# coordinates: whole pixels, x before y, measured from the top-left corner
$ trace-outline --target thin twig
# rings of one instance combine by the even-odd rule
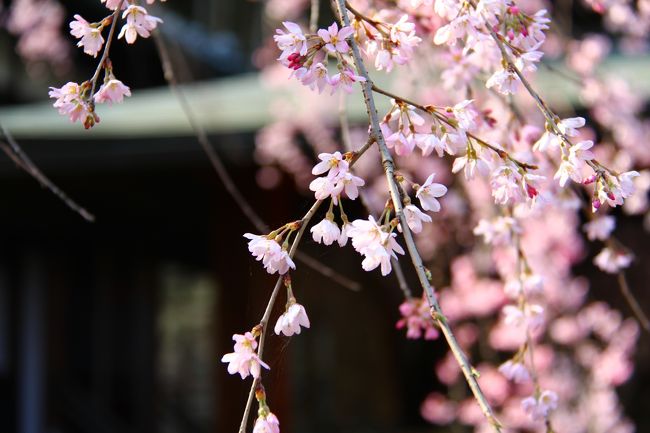
[[[112,16],[112,20],[107,41],[95,72],[91,80],[92,85],[90,95],[91,101],[94,101],[94,95],[98,79],[108,57],[112,43],[118,19],[121,12],[122,6],[126,0],[121,0],[120,4],[116,8]]]
[[[437,119],[451,126],[453,126],[449,119],[432,110],[431,107],[428,107],[421,104],[394,94],[379,87],[372,83],[371,88],[375,92],[412,106],[433,116]],[[481,145],[493,151],[500,157],[511,161],[522,168],[528,170],[535,170],[539,168],[535,165],[526,163],[515,158],[506,151],[495,146],[489,143],[472,133],[466,132],[467,137],[471,138]]]
[[[245,198],[231,177],[221,159],[216,152],[205,130],[196,117],[191,105],[179,84],[178,79],[175,73],[168,48],[163,38],[157,31],[153,31],[153,36],[161,61],[164,75],[170,89],[178,101],[201,147],[226,190],[244,214],[260,233],[268,233],[270,229]],[[352,291],[360,291],[360,284],[344,276],[313,258],[302,252],[298,252],[296,258],[309,267]]]
[[[339,105],[339,119],[341,127],[341,135],[345,150],[349,152],[353,150],[352,147],[351,137],[349,124],[347,116],[346,99],[346,94],[342,92],[340,96]],[[399,286],[403,293],[406,300],[412,299],[412,292],[405,277],[401,264],[397,259],[391,257],[391,265],[395,271],[395,275],[398,281]],[[359,192],[359,196],[361,203],[369,215],[373,214],[367,195],[366,191],[362,188]]]
[[[632,293],[628,283],[624,269],[618,272],[618,281],[620,290],[622,294],[626,300],[637,320],[646,332],[650,333],[650,321],[646,315],[635,297]]]
[[[559,128],[556,123],[557,116],[548,106],[541,97],[534,89],[519,68],[515,65],[499,37],[494,30],[487,26],[488,31],[498,47],[504,60],[510,69],[514,71],[529,94],[533,99],[546,120],[546,122],[563,141],[568,145],[572,145],[569,139]],[[650,322],[632,293],[627,282],[624,271],[620,271],[618,275],[619,288],[638,321],[645,330],[650,333]],[[610,172],[612,171],[607,168],[594,159],[586,162],[596,171],[602,168]]]
[[[0,149],[20,168],[35,179],[43,187],[47,189],[61,200],[67,206],[87,221],[90,222],[95,222],[95,216],[74,201],[62,190],[57,186],[47,177],[39,169],[22,149],[6,128],[0,123],[0,129],[7,143],[0,142]]]
[[[260,322],[261,332],[258,348],[258,357],[262,357],[268,321],[279,289],[283,282],[283,276],[279,276],[264,314]],[[309,223],[323,202],[323,200],[317,200],[300,221],[300,227],[293,242],[288,255],[292,258],[297,252],[298,246]],[[261,381],[261,378],[257,378],[252,383],[240,426],[239,433],[245,433],[249,417],[256,388]],[[363,154],[374,144],[375,140],[370,138],[359,150],[355,152],[355,156],[350,162],[350,169]]]
[[[319,16],[320,4],[320,0],[311,0],[310,21],[309,27],[311,33],[316,33],[318,26]]]
[[[379,147],[382,157],[382,162],[386,176],[395,210],[403,229],[404,239],[419,280],[429,302],[433,319],[438,323],[465,377],[468,384],[484,415],[495,431],[501,432],[501,426],[494,415],[491,407],[481,389],[476,379],[477,373],[470,365],[465,355],[442,312],[433,288],[429,282],[426,271],[403,213],[403,207],[397,184],[394,177],[394,162],[386,144],[385,139],[381,131],[373,94],[373,85],[360,54],[358,45],[354,39],[350,39],[352,53],[357,69],[358,74],[367,80],[361,84],[368,115],[372,130]],[[345,26],[351,25],[346,10],[345,0],[338,0],[339,14]]]

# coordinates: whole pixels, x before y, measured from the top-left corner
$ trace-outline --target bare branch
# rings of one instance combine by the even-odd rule
[[[74,201],[62,190],[57,186],[47,177],[39,169],[31,160],[4,126],[0,123],[0,129],[4,138],[7,143],[0,141],[0,149],[20,168],[35,179],[42,187],[47,189],[61,200],[67,206],[87,221],[90,222],[95,222],[95,216]]]

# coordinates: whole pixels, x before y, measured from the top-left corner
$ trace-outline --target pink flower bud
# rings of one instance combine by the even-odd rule
[[[591,183],[595,182],[596,179],[596,175],[590,175],[592,176],[586,178],[581,182],[585,185],[591,184]]]
[[[513,15],[518,15],[520,12],[519,8],[515,5],[508,7],[508,13],[512,14]]]
[[[594,199],[592,202],[592,208],[596,210],[600,208],[601,207],[601,203],[599,199]]]

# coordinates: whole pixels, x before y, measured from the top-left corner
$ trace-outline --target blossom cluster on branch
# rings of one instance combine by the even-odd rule
[[[71,35],[78,39],[77,47],[83,48],[85,54],[95,57],[102,53],[95,74],[88,80],[81,83],[69,82],[60,88],[51,87],[49,96],[55,100],[54,105],[61,115],[68,116],[71,122],[81,122],[86,129],[92,128],[100,119],[95,110],[95,104],[109,104],[122,102],[125,96],[131,96],[130,88],[116,78],[109,54],[118,21],[122,20],[123,24],[116,38],[123,39],[129,44],[135,43],[138,37],[147,38],[162,20],[148,14],[147,10],[136,0],[101,0],[106,8],[113,11],[98,22],[90,22],[77,14],[69,25]],[[103,72],[103,79],[98,90],[97,87]],[[156,0],[147,0],[146,4],[152,4]],[[105,32],[108,33],[106,41],[103,36]]]
[[[319,160],[311,174],[329,174],[308,184],[318,200],[331,200],[325,219],[311,228],[316,242],[343,247],[351,236],[353,249],[362,254],[361,268],[388,274],[404,250],[399,243],[400,222],[378,162],[361,161],[354,174],[364,180],[359,192],[370,206],[368,218],[348,221],[335,179],[341,165],[345,168],[346,154],[323,146],[328,126],[336,127],[326,110],[340,112],[341,97],[318,96],[330,85],[328,62],[348,71],[362,87],[369,85],[376,97],[389,97],[391,107],[380,121],[381,133],[399,168],[393,179],[399,188],[403,215],[428,266],[445,269],[435,261],[446,250],[457,251],[456,240],[475,234],[474,245],[451,262],[448,280],[440,280],[440,307],[463,349],[472,357],[489,346],[497,365],[476,358],[478,381],[496,413],[497,424],[480,412],[473,398],[458,402],[435,392],[422,403],[422,417],[436,424],[462,423],[484,432],[502,425],[512,431],[631,431],[632,425],[623,417],[614,388],[630,378],[638,324],[600,302],[589,302],[587,281],[572,274],[572,267],[584,260],[587,241],[604,244],[593,264],[607,273],[620,274],[635,261],[632,252],[615,239],[616,220],[613,209],[621,205],[627,214],[648,213],[648,159],[637,138],[648,126],[626,84],[617,80],[619,92],[606,92],[607,83],[594,72],[609,48],[600,37],[567,44],[566,60],[571,72],[585,77],[581,82],[582,102],[593,110],[586,116],[557,115],[534,87],[535,74],[544,60],[552,15],[544,1],[468,0],[402,0],[394,2],[359,0],[344,3],[350,24],[340,21],[309,33],[299,22],[283,22],[274,39],[280,51],[279,67],[267,62],[265,74],[274,85],[289,87],[295,79],[318,93],[297,90],[301,116],[288,110],[278,113],[278,122],[260,133],[257,146],[264,163],[279,164],[303,183],[310,167],[284,165],[282,156],[292,149],[299,133],[315,148]],[[423,297],[406,296],[397,325],[410,338],[439,339],[439,320],[423,291]],[[393,71],[395,92],[377,87],[360,69],[353,55],[353,44],[376,73]],[[456,388],[462,368],[452,352],[436,368],[440,381]],[[346,134],[363,140],[366,132],[353,130]],[[281,68],[288,68],[289,83],[283,83]],[[568,35],[552,32],[553,43]],[[604,404],[606,415],[598,413],[597,401]],[[432,172],[444,183],[434,185]],[[335,220],[335,207],[339,207],[340,223]],[[595,319],[600,312],[606,324]],[[440,212],[435,218],[424,211]]]
[[[278,278],[261,321],[248,332],[233,335],[234,349],[222,358],[230,374],[254,378],[239,432],[245,431],[254,399],[259,406],[254,432],[279,432],[279,421],[268,407],[263,382],[263,349],[268,329],[289,337],[311,326],[305,307],[297,302],[291,280],[296,250],[308,229],[314,242],[333,248],[353,247],[364,271],[397,274],[404,296],[397,325],[411,339],[446,340],[451,352],[435,366],[439,381],[467,398],[453,399],[436,391],[424,399],[421,416],[435,424],[456,423],[473,427],[475,431],[604,432],[630,433],[635,427],[624,417],[615,389],[633,374],[632,357],[640,325],[649,326],[643,312],[631,303],[638,320],[627,319],[603,302],[590,302],[587,282],[572,269],[585,258],[588,242],[603,244],[593,263],[605,273],[617,274],[623,292],[627,292],[624,271],[634,263],[634,254],[614,237],[617,215],[649,214],[650,158],[642,140],[650,125],[642,116],[642,102],[621,80],[600,77],[595,71],[609,49],[607,38],[591,35],[575,41],[560,28],[552,31],[554,14],[545,0],[335,0],[333,9],[336,19],[320,29],[315,8],[309,28],[301,23],[299,10],[306,2],[292,2],[291,21],[281,21],[282,6],[276,1],[266,3],[270,16],[280,21],[270,44],[256,55],[268,83],[296,88],[300,106],[278,103],[277,121],[259,133],[256,157],[265,165],[286,168],[315,201],[304,217],[264,234],[245,233],[251,255]],[[86,54],[101,57],[95,76],[82,84],[70,83],[50,92],[60,113],[89,127],[98,121],[94,103],[122,101],[131,92],[115,76],[107,54],[120,17],[124,23],[117,36],[130,43],[147,36],[161,22],[135,1],[104,0],[113,13],[94,24],[77,15],[69,27]],[[564,55],[569,72],[557,76],[578,86],[587,114],[558,113],[535,85],[535,74],[548,56]],[[628,1],[584,1],[605,17],[610,29],[621,23],[647,24],[650,11],[647,0],[638,1],[638,16],[631,16]],[[364,99],[369,123],[351,130],[345,111],[348,97]],[[401,273],[410,269],[405,258],[409,257],[422,291],[413,295]],[[352,219],[343,207],[360,197],[368,212]],[[271,327],[273,307],[283,287],[287,305]],[[395,91],[376,86],[373,75],[391,73]],[[300,150],[299,131],[314,148],[314,157]],[[378,98],[386,98],[389,109],[380,115],[376,110]],[[311,224],[322,204],[328,207],[322,220]],[[624,37],[642,40],[645,33],[626,31]],[[105,84],[95,88],[102,71]],[[472,393],[465,391],[461,374]]]

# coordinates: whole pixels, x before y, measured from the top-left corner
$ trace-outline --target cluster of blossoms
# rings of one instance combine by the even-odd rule
[[[343,191],[349,199],[354,200],[358,197],[359,193],[358,188],[364,185],[365,181],[351,172],[349,168],[349,162],[352,157],[350,153],[343,155],[338,151],[331,154],[327,153],[323,153],[318,156],[321,161],[313,167],[312,172],[315,175],[326,174],[326,176],[319,177],[313,180],[309,186],[310,190],[314,191],[315,198],[318,200],[323,200],[329,197],[336,205]]]
[[[115,77],[112,64],[108,56],[111,41],[106,42],[102,34],[106,28],[110,27],[110,37],[113,37],[113,31],[121,14],[121,18],[125,21],[118,35],[118,39],[125,38],[128,44],[134,44],[138,36],[146,39],[162,20],[148,14],[147,10],[136,2],[131,0],[102,0],[106,7],[114,12],[98,22],[89,22],[79,15],[74,15],[74,20],[69,25],[71,35],[80,40],[76,44],[88,55],[95,57],[104,49],[103,54],[95,74],[91,79],[80,84],[72,82],[68,83],[61,88],[50,87],[49,97],[56,99],[54,106],[61,114],[69,117],[71,122],[81,121],[85,128],[89,129],[99,122],[99,117],[95,112],[95,103],[121,103],[125,96],[131,96],[130,88]],[[103,70],[104,81],[95,93],[97,83]],[[147,4],[152,4],[156,0],[147,0]]]
[[[290,268],[295,270],[295,265],[287,250],[289,245],[286,242],[281,246],[278,241],[282,239],[283,231],[277,231],[267,235],[255,235],[247,232],[244,237],[250,240],[248,244],[248,248],[251,253],[257,260],[262,262],[268,273],[273,274],[277,272],[281,275],[287,273]]]
[[[573,55],[575,69],[584,74],[585,98],[594,109],[589,120],[610,128],[616,145],[597,140],[593,129],[583,117],[559,118],[543,100],[539,112],[512,96],[532,87],[529,82],[542,58],[551,15],[535,1],[484,0],[468,1],[399,0],[389,7],[372,2],[354,1],[347,7],[353,33],[346,27],[329,27],[329,36],[304,35],[297,24],[287,25],[274,37],[283,52],[279,61],[294,70],[294,76],[313,88],[325,90],[328,84],[315,85],[312,77],[326,72],[325,45],[342,31],[344,43],[328,52],[340,68],[350,68],[351,43],[356,42],[378,71],[398,69],[397,88],[417,98],[415,103],[388,92],[377,91],[392,96],[391,107],[379,127],[399,166],[398,183],[408,177],[424,178],[434,170],[450,188],[439,229],[423,211],[441,211],[437,198],[448,192],[446,187],[431,182],[412,186],[420,208],[404,195],[403,213],[410,230],[421,235],[418,246],[434,258],[437,250],[457,252],[452,242],[461,239],[467,246],[467,227],[482,238],[467,255],[453,260],[451,284],[440,291],[440,304],[462,347],[472,355],[480,337],[484,338],[500,359],[498,364],[478,363],[479,380],[501,423],[513,431],[536,431],[552,426],[559,431],[589,431],[591,418],[597,417],[600,423],[595,431],[629,431],[630,423],[621,415],[614,388],[630,377],[630,357],[638,331],[632,321],[623,321],[607,309],[608,330],[617,329],[626,336],[619,346],[593,319],[603,304],[586,304],[586,283],[571,274],[571,268],[585,257],[578,216],[584,189],[594,217],[583,229],[589,240],[606,244],[593,262],[605,272],[616,273],[632,265],[632,254],[612,238],[616,223],[604,205],[638,213],[647,212],[650,175],[637,168],[650,160],[637,146],[648,126],[636,120],[644,105],[611,90],[592,73],[604,50],[597,48],[587,67],[584,55]],[[363,269],[380,268],[386,275],[401,252],[395,229],[401,229],[389,206],[380,207],[387,195],[374,178],[379,172],[362,165],[356,171],[366,182],[366,199],[381,216],[349,221],[342,212],[343,226],[336,224],[331,205],[327,217],[311,229],[318,243],[345,245],[350,237],[354,248],[364,256]],[[422,417],[439,425],[457,422],[485,431],[490,428],[471,398],[459,404],[436,392],[422,404]],[[397,327],[406,329],[408,338],[435,338],[438,332],[425,297],[403,302]],[[339,204],[342,187],[324,177],[312,182],[311,189],[318,199],[330,198]],[[435,368],[441,382],[451,385],[459,379],[460,370],[450,354]],[[347,168],[345,156],[330,152],[313,175]],[[430,70],[427,58],[440,67],[444,91],[424,78]],[[315,96],[307,96],[303,108],[317,118],[324,112]],[[599,401],[606,399],[608,420],[597,414]],[[476,320],[495,322],[479,334]],[[598,45],[584,42],[581,53]],[[396,65],[412,66],[411,71],[401,71]],[[423,49],[422,61],[413,53]],[[455,159],[448,167],[446,155]],[[307,135],[308,143],[319,145]],[[458,180],[446,182],[455,174]]]
[[[352,34],[354,30],[350,27],[338,28],[338,24],[334,23],[326,29],[319,29],[316,35],[304,34],[299,25],[292,22],[284,22],[283,24],[287,31],[278,30],[274,38],[279,48],[282,52],[278,60],[293,71],[292,75],[305,85],[322,92],[328,88],[332,94],[341,88],[348,93],[352,92],[354,83],[366,80],[359,76],[344,56],[351,49],[346,41]],[[328,62],[330,55],[336,59],[338,73],[330,74],[328,70]]]
[[[350,171],[360,154],[322,147],[323,137],[334,137],[321,114],[331,108],[313,92],[306,92],[300,117],[282,119],[265,130],[264,153],[266,161],[279,161],[302,180],[317,176],[308,186],[318,202],[330,201],[326,217],[309,229],[315,243],[351,245],[362,257],[362,269],[389,274],[404,251],[398,242],[399,231],[415,233],[423,256],[441,271],[424,276],[443,289],[436,291],[444,317],[433,315],[428,296],[405,299],[397,327],[406,329],[408,338],[436,339],[439,326],[450,323],[459,344],[470,358],[488,348],[495,363],[476,363],[477,378],[498,419],[511,431],[630,432],[632,427],[622,414],[614,388],[630,378],[638,325],[601,303],[587,304],[587,284],[571,272],[585,255],[584,231],[588,240],[605,244],[593,262],[606,273],[618,273],[632,265],[633,255],[612,236],[617,224],[607,208],[620,207],[629,214],[649,214],[650,158],[643,146],[650,124],[640,119],[644,102],[615,80],[602,80],[593,71],[608,49],[596,38],[568,44],[567,65],[580,76],[581,94],[591,117],[558,117],[529,82],[544,54],[562,49],[557,39],[544,46],[550,26],[549,12],[535,0],[400,0],[384,3],[359,0],[340,3],[342,19],[310,35],[296,22],[285,21],[273,38],[280,52],[278,69],[291,69],[291,76],[312,90],[352,92],[353,86],[369,79],[358,63],[355,43],[378,72],[397,70],[396,87],[413,95],[417,103],[372,86],[373,91],[391,98],[391,107],[380,123],[375,118],[370,131],[378,147],[384,138],[387,149],[381,149],[383,167],[396,164],[390,196],[384,187],[385,174],[367,164]],[[281,274],[287,288],[287,307],[274,326],[275,334],[289,336],[311,326],[304,307],[296,302],[289,279],[296,243],[312,216],[263,235],[245,234],[251,254],[272,274]],[[115,13],[96,24],[77,16],[70,29],[88,55],[97,56],[105,44],[101,31],[121,15],[125,23],[118,35],[129,43],[149,35],[160,21],[134,2],[106,0],[105,5]],[[94,111],[95,102],[118,102],[130,92],[114,76],[108,60],[98,67],[105,73],[104,85],[95,93],[95,80],[51,90],[60,112],[91,127],[98,119]],[[481,416],[473,399],[458,402],[434,392],[422,403],[422,417],[436,424],[460,423],[485,433],[493,420]],[[242,335],[236,334],[234,351],[224,356],[230,373],[259,378],[263,364],[256,345],[263,326]],[[620,24],[650,24],[650,7],[641,1],[637,15],[626,0],[605,1],[584,0],[609,20],[608,25],[632,36]],[[262,388],[255,390],[260,412],[253,431],[278,433],[279,421],[268,409]],[[441,383],[452,386],[462,373],[450,352],[435,368]],[[369,216],[350,221],[343,209],[343,198],[354,200],[364,192]],[[302,131],[321,161],[312,168],[299,146],[295,131]],[[585,195],[590,220],[581,231],[579,213]],[[427,80],[433,65],[439,67],[443,89]],[[515,97],[522,91],[530,93],[538,108]],[[448,263],[435,263],[439,257],[455,257]],[[440,212],[435,224],[426,211]],[[433,171],[448,187],[434,182]],[[406,179],[427,179],[421,186]],[[444,210],[437,199],[446,195]],[[408,188],[420,205],[412,203]],[[272,0],[267,7],[280,7]]]
[[[355,30],[355,36],[364,54],[369,58],[374,58],[375,68],[379,71],[384,70],[389,73],[395,65],[406,65],[412,58],[416,48],[423,40],[416,35],[414,22],[409,21],[409,15],[403,14],[393,24],[385,13],[378,13],[370,17],[360,18],[353,14],[353,20],[352,25]]]
[[[406,337],[410,339],[418,339],[422,337],[426,340],[436,340],[439,336],[439,332],[431,315],[431,311],[426,298],[416,299],[411,298],[406,300],[400,305],[399,310],[402,317],[396,324],[397,329],[407,328]]]
[[[16,51],[28,66],[27,72],[37,72],[39,68],[33,68],[38,64],[44,62],[50,65],[56,74],[67,73],[70,66],[70,54],[71,50],[61,30],[66,15],[64,6],[57,0],[14,0],[4,7],[0,1],[0,28],[4,27],[12,34],[18,38]]]

